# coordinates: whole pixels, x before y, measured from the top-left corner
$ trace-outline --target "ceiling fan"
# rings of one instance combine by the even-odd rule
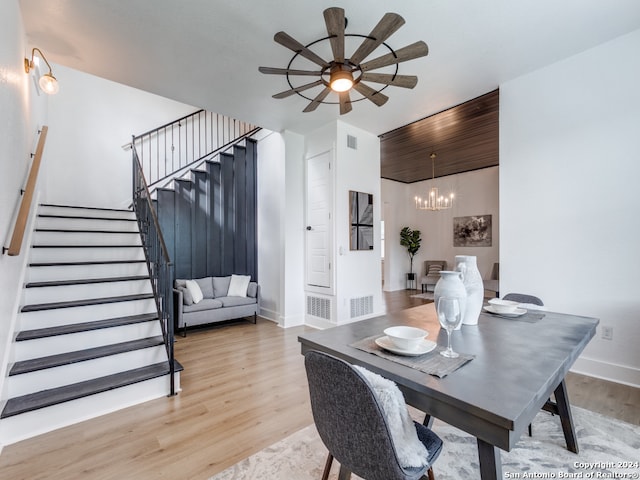
[[[341,116],[352,110],[352,103],[366,98],[379,107],[387,102],[388,97],[381,92],[389,86],[396,86],[406,88],[414,88],[417,83],[417,76],[398,74],[398,63],[425,56],[429,53],[426,42],[419,41],[394,51],[385,41],[405,23],[404,19],[396,13],[386,13],[368,35],[346,34],[345,30],[347,22],[343,8],[333,7],[323,11],[328,36],[304,45],[282,31],[275,34],[274,40],[295,53],[286,68],[258,67],[261,74],[285,75],[290,89],[273,95],[273,98],[280,99],[296,94],[310,101],[304,112],[314,111],[321,103],[339,103]],[[326,61],[309,48],[320,42],[329,40],[334,59]],[[363,39],[359,46],[349,58],[345,53],[345,37],[359,37]],[[313,70],[291,68],[297,57],[303,57],[320,67]],[[319,77],[315,81],[297,86],[292,83],[291,77],[304,76]],[[365,61],[368,56],[381,45],[387,48],[387,53],[371,60]],[[313,99],[302,93],[320,85],[324,87]],[[395,71],[391,73],[375,73],[371,71],[389,66],[395,66]],[[338,102],[325,101],[330,92],[335,92],[338,96]],[[363,98],[352,99],[349,92],[353,89],[361,94]],[[365,82],[385,85],[378,89],[369,86]]]

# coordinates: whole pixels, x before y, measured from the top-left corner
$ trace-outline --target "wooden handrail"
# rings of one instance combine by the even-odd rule
[[[48,126],[43,126],[40,135],[27,183],[21,202],[13,233],[8,250],[8,255],[12,256],[16,256],[20,254],[27,222],[35,189],[47,134],[48,130]]]

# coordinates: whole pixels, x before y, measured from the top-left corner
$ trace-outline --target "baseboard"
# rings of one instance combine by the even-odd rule
[[[304,325],[304,318],[300,316],[281,316],[279,313],[272,310],[261,307],[258,315],[266,319],[278,324],[281,328],[288,328],[301,325]]]
[[[269,309],[263,308],[265,307],[260,307],[260,310],[258,314],[259,316],[276,323],[278,323],[278,319],[279,315],[278,313]]]
[[[318,329],[322,330],[334,327],[337,325],[329,320],[322,319],[318,317],[310,316],[306,316],[304,323],[307,326]]]
[[[286,328],[303,325],[305,324],[305,320],[303,315],[293,315],[291,316],[280,316],[278,322],[281,327]]]
[[[630,386],[636,388],[640,388],[640,369],[627,366],[614,364],[584,357],[579,357],[571,368],[572,372]]]

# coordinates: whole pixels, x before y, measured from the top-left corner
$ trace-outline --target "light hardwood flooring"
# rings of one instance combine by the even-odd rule
[[[270,321],[258,319],[257,325],[243,322],[189,332],[186,339],[178,337],[175,354],[185,368],[182,378],[182,392],[176,397],[159,399],[5,447],[0,456],[0,478],[33,480],[40,479],[64,480],[83,479],[205,479],[252,454],[312,423],[302,356],[296,337],[308,327],[282,329]],[[640,390],[571,373],[567,379],[572,404],[640,425]],[[384,294],[387,311],[395,311],[428,302],[410,297],[413,292],[400,291]]]

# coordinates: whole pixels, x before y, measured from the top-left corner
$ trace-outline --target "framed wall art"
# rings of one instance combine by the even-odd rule
[[[453,247],[488,247],[492,246],[492,215],[480,215],[476,216],[454,217],[453,222]]]
[[[353,191],[349,191],[350,225],[350,250],[373,250],[374,246],[373,241],[373,195],[361,192]]]

